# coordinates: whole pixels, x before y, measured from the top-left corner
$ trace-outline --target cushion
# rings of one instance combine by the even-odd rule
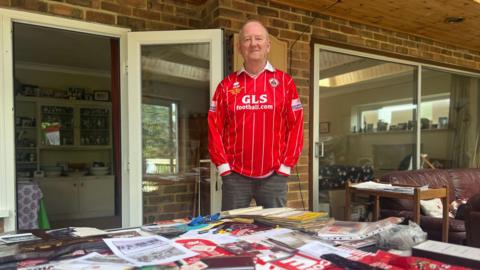
[[[442,218],[443,216],[443,206],[440,198],[434,198],[436,199],[426,200],[421,200],[420,203],[421,209],[426,216],[428,216],[438,218]]]
[[[464,219],[464,207],[467,201],[467,199],[456,199],[450,204],[449,215],[451,218]]]

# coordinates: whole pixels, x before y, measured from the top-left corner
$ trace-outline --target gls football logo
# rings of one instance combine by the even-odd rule
[[[258,101],[256,95],[244,95],[242,98],[242,103],[245,104],[263,104],[267,102],[267,94],[262,94],[261,96],[260,94]]]

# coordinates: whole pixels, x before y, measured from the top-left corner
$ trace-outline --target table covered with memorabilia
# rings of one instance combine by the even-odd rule
[[[250,208],[230,210],[210,216],[199,216],[194,218],[161,221],[135,228],[103,230],[81,227],[72,227],[45,231],[36,230],[19,234],[6,233],[0,236],[0,269],[186,269],[367,269],[467,269],[480,262],[473,260],[466,267],[449,265],[448,262],[412,256],[401,256],[384,250],[392,248],[407,249],[427,239],[425,234],[416,224],[400,225],[402,218],[390,218],[374,222],[361,222],[335,221],[325,213],[296,210],[289,208],[274,208],[250,207]],[[375,245],[383,249],[374,248],[375,252],[369,252],[365,247]],[[480,249],[469,250],[475,254]],[[428,243],[430,247],[436,243]],[[461,259],[457,265],[462,265]]]

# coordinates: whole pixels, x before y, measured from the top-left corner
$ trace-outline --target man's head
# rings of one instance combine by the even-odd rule
[[[239,42],[237,45],[239,51],[244,59],[246,65],[251,62],[266,62],[268,54],[270,50],[270,44],[269,35],[267,30],[260,21],[256,20],[249,20],[244,24],[239,33]]]

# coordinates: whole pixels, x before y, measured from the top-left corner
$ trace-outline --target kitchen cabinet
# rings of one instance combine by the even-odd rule
[[[45,207],[50,220],[56,220],[113,216],[114,214],[114,175],[107,175],[105,176],[57,177],[48,177],[37,179],[44,196]]]

